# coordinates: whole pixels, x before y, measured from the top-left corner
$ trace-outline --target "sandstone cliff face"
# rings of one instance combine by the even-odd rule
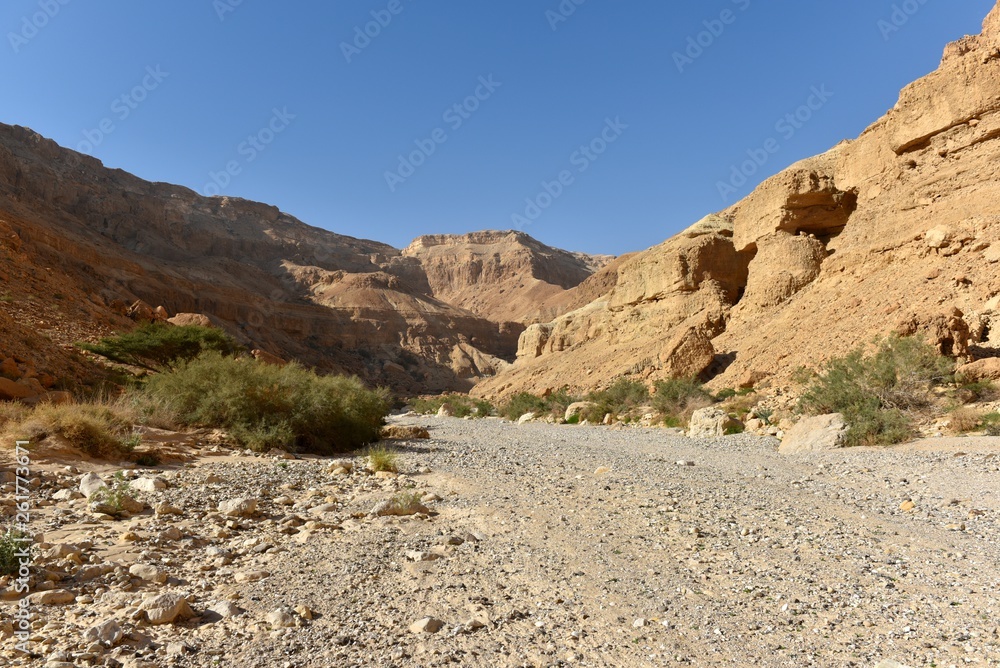
[[[15,352],[13,344],[0,345],[0,357],[44,358],[55,374],[84,375],[70,367],[83,363],[67,349],[73,341],[104,335],[131,326],[121,315],[124,305],[140,299],[170,312],[205,314],[253,346],[327,370],[348,372],[407,391],[436,391],[468,387],[476,376],[495,373],[514,356],[521,324],[490,321],[435,298],[420,262],[384,244],[341,236],[306,225],[270,206],[229,198],[204,198],[185,188],[147,182],[65,149],[24,128],[0,126],[0,226],[7,243],[0,271],[8,332],[35,343]],[[56,340],[37,336],[35,318],[46,309],[65,334]],[[61,294],[66,307],[52,313],[51,294]]]
[[[947,47],[939,70],[903,89],[896,106],[855,140],[842,143],[825,154],[797,163],[763,183],[748,198],[663,244],[619,263],[605,295],[550,323],[532,326],[521,336],[517,364],[476,388],[478,394],[500,396],[522,390],[541,391],[566,385],[583,390],[605,385],[621,374],[648,380],[677,374],[672,354],[682,338],[700,361],[698,371],[717,387],[736,386],[741,378],[769,376],[780,385],[799,366],[815,367],[826,359],[893,330],[925,333],[945,352],[959,356],[1000,356],[1000,336],[992,334],[1000,301],[1000,123],[1000,5],[986,19],[983,35],[967,37]]]
[[[427,276],[431,292],[439,300],[468,310],[487,319],[528,323],[548,320],[566,311],[565,297],[569,289],[576,287],[613,258],[572,253],[547,246],[523,233],[514,231],[500,232],[487,231],[461,235],[439,235],[419,237],[402,252],[402,256],[417,259]]]

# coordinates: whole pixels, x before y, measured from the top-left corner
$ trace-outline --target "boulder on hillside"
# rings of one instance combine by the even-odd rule
[[[688,434],[689,438],[712,438],[724,436],[729,430],[741,428],[742,424],[717,407],[709,407],[695,411],[692,415],[689,426]]]
[[[702,328],[692,326],[677,334],[667,345],[660,354],[662,366],[670,376],[678,378],[692,378],[697,376],[707,369],[713,362],[715,358],[715,349],[708,335]]]
[[[957,370],[957,374],[967,381],[976,382],[986,380],[1000,380],[1000,359],[999,357],[981,359],[961,366]]]
[[[845,439],[848,427],[841,413],[831,414],[804,418],[786,432],[778,451],[785,454],[825,451],[844,447]]]

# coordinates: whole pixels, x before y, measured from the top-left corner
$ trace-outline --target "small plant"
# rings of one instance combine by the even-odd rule
[[[92,457],[118,457],[131,451],[126,439],[131,427],[131,415],[120,410],[112,404],[98,402],[91,404],[41,404],[17,421],[11,420],[7,426],[8,433],[19,439],[37,441],[51,435],[60,436]]]
[[[118,515],[124,512],[125,499],[129,497],[131,489],[130,483],[125,477],[122,471],[115,472],[111,485],[100,488],[90,497],[90,501],[105,504],[115,511],[111,514]]]
[[[136,430],[134,430],[129,433],[121,437],[120,442],[122,450],[126,452],[131,452],[141,445],[142,441],[142,433]]]
[[[771,419],[774,414],[774,410],[769,408],[757,407],[752,412],[755,418],[759,420],[766,425],[771,425]]]
[[[389,499],[389,508],[399,514],[406,514],[414,512],[419,512],[423,507],[421,500],[421,494],[416,492],[399,492]]]
[[[382,445],[375,445],[368,449],[366,454],[369,461],[369,468],[373,471],[378,472],[382,471],[396,473],[398,472],[398,454],[394,451]]]
[[[18,574],[20,567],[20,561],[21,557],[17,556],[17,552],[22,552],[29,543],[23,540],[32,537],[28,534],[10,526],[3,534],[0,534],[0,576],[13,576]],[[28,550],[33,551],[33,546]]]
[[[568,424],[575,425],[580,423],[580,416],[579,414],[575,414],[570,416],[570,417],[567,421],[566,419],[566,424]]]

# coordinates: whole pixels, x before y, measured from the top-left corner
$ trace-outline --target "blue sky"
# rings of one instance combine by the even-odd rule
[[[790,164],[856,135],[893,105],[902,86],[936,68],[946,42],[978,31],[994,0],[843,0],[839,3],[748,0],[495,0],[311,0],[283,3],[254,0],[177,0],[166,2],[55,0],[7,0],[0,9],[0,73],[5,85],[0,121],[24,126],[144,178],[268,202],[316,226],[401,247],[420,234],[519,228],[547,243],[578,251],[617,254],[649,247],[750,192],[755,184]],[[761,163],[744,184],[732,171],[753,156]]]

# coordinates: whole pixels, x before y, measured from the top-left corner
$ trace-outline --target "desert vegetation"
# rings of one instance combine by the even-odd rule
[[[907,440],[915,434],[915,420],[934,411],[937,397],[933,389],[953,382],[953,361],[940,355],[934,348],[915,338],[892,336],[876,342],[874,352],[866,353],[864,348],[857,348],[846,356],[831,359],[820,373],[810,377],[800,401],[801,410],[810,414],[843,413],[849,428],[846,438],[848,446],[893,444]]]
[[[377,440],[391,403],[387,390],[369,390],[358,379],[336,376],[322,376],[295,363],[284,366],[269,365],[239,354],[242,349],[229,336],[210,328],[148,325],[128,334],[110,338],[87,348],[110,359],[157,372],[132,382],[118,392],[72,403],[0,404],[0,429],[8,436],[35,442],[49,436],[60,436],[93,457],[130,458],[154,464],[156,453],[134,453],[142,441],[136,425],[173,429],[181,427],[225,428],[233,442],[259,452],[277,448],[322,454],[352,451]]]

